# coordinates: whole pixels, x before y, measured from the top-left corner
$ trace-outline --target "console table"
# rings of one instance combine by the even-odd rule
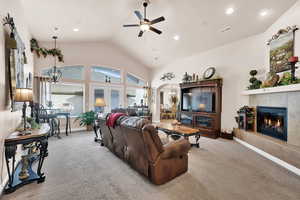
[[[37,181],[37,183],[42,183],[45,179],[45,175],[41,172],[44,160],[48,155],[48,134],[50,131],[50,126],[47,124],[41,124],[41,128],[38,130],[33,130],[30,135],[22,135],[18,132],[14,132],[5,139],[4,147],[5,145],[5,156],[8,175],[9,179],[4,191],[6,194],[13,192],[20,187],[27,184]],[[16,164],[16,157],[17,145],[23,145],[23,149],[27,150],[27,154],[22,156],[22,160]],[[33,170],[32,166],[36,161],[38,165],[36,171]]]

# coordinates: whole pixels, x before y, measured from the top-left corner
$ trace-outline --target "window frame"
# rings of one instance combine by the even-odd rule
[[[120,91],[120,98],[122,106],[125,106],[126,104],[124,97],[124,94],[125,88],[122,84],[122,86],[118,85],[114,85],[112,84],[108,85],[104,83],[98,83],[92,82],[90,83],[89,84],[89,110],[94,110],[94,106],[95,107],[93,103],[94,101],[94,90],[98,88],[98,89],[102,89],[104,90],[104,98],[106,103],[110,102],[111,98],[111,90],[116,90]],[[107,111],[111,111],[111,105],[107,105],[104,110]],[[105,96],[106,93],[107,96]]]
[[[86,112],[85,104],[86,102],[86,97],[85,84],[83,83],[77,83],[69,82],[61,81],[63,82],[56,83],[54,84],[60,85],[64,85],[77,86],[81,86],[83,90],[83,100],[82,105],[83,109],[82,109],[84,114],[84,112]],[[73,118],[77,118],[79,116],[72,116],[72,115],[69,117]],[[52,85],[51,87],[51,102],[52,100]]]
[[[89,68],[88,74],[89,72],[88,78],[89,76],[89,81],[95,83],[111,84],[114,85],[112,84],[116,84],[118,85],[126,83],[124,81],[124,74],[122,69],[120,68],[107,66],[95,65],[91,65],[87,68]],[[99,67],[108,69],[113,70],[120,71],[120,82],[118,83],[111,83],[103,82],[95,80],[92,79],[92,68],[94,67]]]
[[[84,82],[86,79],[86,75],[85,77],[86,71],[85,66],[83,65],[66,65],[64,66],[60,66],[56,67],[58,68],[58,70],[62,68],[77,67],[82,67],[82,79],[75,79],[69,78],[65,78],[62,76],[61,80],[63,80],[69,82],[71,81],[72,83],[72,81],[77,82]],[[43,75],[45,70],[49,70],[53,67],[48,67],[50,68],[42,68],[40,71],[41,75]]]
[[[125,94],[124,93],[125,97],[124,95],[125,99],[125,104],[128,108],[129,106],[128,104],[127,93],[128,88],[129,90],[132,89],[141,89],[145,90],[145,88],[143,87],[137,87],[131,86],[127,86],[124,92]]]
[[[143,89],[148,86],[148,81],[140,76],[130,72],[125,68],[116,67],[112,67],[107,65],[97,64],[73,64],[61,66],[59,67],[83,67],[83,73],[82,71],[83,80],[71,79],[67,79],[62,77],[61,81],[57,84],[68,85],[80,85],[83,89],[83,112],[86,112],[88,110],[93,110],[94,108],[93,100],[91,100],[91,96],[93,96],[93,92],[91,88],[93,85],[103,87],[121,89],[121,103],[122,107],[128,107],[127,94],[127,89]],[[98,81],[92,80],[92,67],[99,67],[106,68],[112,70],[116,70],[120,71],[120,83],[109,83]],[[144,83],[144,85],[139,85],[131,83],[127,81],[127,75],[130,75],[138,79]],[[44,70],[48,70],[52,67],[45,67],[38,70],[41,75]]]
[[[147,81],[139,76],[136,75],[132,73],[128,72],[127,71],[124,75],[125,80],[126,78],[126,83],[125,84],[130,87],[142,87],[142,88],[146,86],[147,85]],[[132,84],[128,82],[127,77],[128,73],[129,74],[132,76],[133,76],[138,79],[144,82],[145,84],[144,85],[140,85]]]

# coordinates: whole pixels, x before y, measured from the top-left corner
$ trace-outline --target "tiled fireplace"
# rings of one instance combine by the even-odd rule
[[[257,124],[257,132],[265,134],[287,142],[287,144],[291,144],[300,147],[300,108],[299,104],[300,96],[300,92],[283,92],[279,93],[261,94],[255,95],[251,95],[249,105],[253,107],[257,107],[260,113],[260,119]],[[259,122],[261,127],[259,128]]]
[[[260,133],[279,139],[285,141],[287,141],[288,131],[287,133],[288,128],[287,113],[287,108],[275,107],[266,107],[258,106],[257,109],[257,131]]]

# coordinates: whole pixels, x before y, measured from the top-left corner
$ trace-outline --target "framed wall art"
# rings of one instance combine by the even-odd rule
[[[268,42],[269,47],[270,45],[270,72],[280,73],[281,72],[287,71],[291,69],[291,67],[288,60],[293,56],[294,56],[294,47],[295,35],[295,31],[298,30],[297,26],[292,26],[294,27],[288,27],[284,29],[279,30],[277,34],[275,34]]]

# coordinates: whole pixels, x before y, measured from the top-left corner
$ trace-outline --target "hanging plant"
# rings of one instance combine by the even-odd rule
[[[39,58],[42,55],[45,59],[48,55],[55,56],[58,58],[59,62],[64,62],[64,57],[60,49],[55,48],[51,49],[50,49],[39,47],[39,45],[36,39],[32,38],[30,41],[31,45],[31,52],[37,53],[36,54]]]

